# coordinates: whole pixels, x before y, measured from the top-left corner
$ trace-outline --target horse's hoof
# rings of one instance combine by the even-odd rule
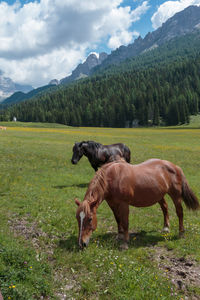
[[[123,250],[128,250],[128,243],[124,243],[120,245],[120,249]]]
[[[124,235],[121,233],[120,233],[116,236],[116,240],[123,240],[124,239]]]
[[[167,233],[169,233],[170,232],[169,227],[163,227],[162,232]]]

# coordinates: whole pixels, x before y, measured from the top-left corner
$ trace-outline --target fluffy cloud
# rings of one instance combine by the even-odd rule
[[[137,21],[142,17],[140,16],[144,15],[149,8],[148,1],[145,1],[139,6],[134,10],[132,11],[131,12],[130,7],[121,8],[123,7],[113,9],[110,14],[109,18],[107,20],[108,24],[111,24],[107,26],[112,26],[112,24],[118,24],[118,28],[117,29],[112,27],[108,32],[112,33],[111,37],[109,38],[108,45],[110,48],[114,49],[120,46],[121,45],[126,45],[132,42],[133,38],[139,36],[139,33],[135,31],[132,32],[128,30],[131,24]],[[128,14],[128,18],[126,17]]]
[[[78,0],[39,0],[22,5],[17,1],[14,5],[9,5],[5,2],[0,2],[0,69],[4,70],[5,74],[10,77],[15,81],[21,83],[27,83],[38,86],[48,83],[49,80],[55,77],[59,79],[70,73],[73,69],[85,56],[89,49],[94,50],[101,43],[107,42],[107,46],[111,48],[115,48],[121,45],[130,43],[138,33],[129,31],[132,23],[139,20],[149,7],[146,0],[133,11],[129,6],[124,7],[120,6],[124,0],[86,0],[82,1]]]
[[[158,9],[151,19],[153,28],[156,29],[162,25],[167,19],[171,17],[178,12],[181,11],[187,7],[191,5],[200,5],[200,0],[181,0],[177,1],[167,1],[160,5]]]

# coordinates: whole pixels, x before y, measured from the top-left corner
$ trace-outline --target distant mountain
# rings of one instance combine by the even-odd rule
[[[184,10],[176,14],[172,17],[167,20],[162,26],[153,32],[146,35],[144,39],[140,36],[131,44],[127,46],[121,46],[115,50],[109,55],[105,53],[100,53],[99,58],[94,54],[89,55],[85,62],[77,66],[70,76],[64,78],[60,80],[59,84],[68,84],[76,80],[87,77],[97,71],[102,70],[109,65],[114,64],[118,64],[127,59],[141,54],[154,49],[173,39],[173,38],[182,36],[189,33],[192,33],[200,29],[200,7],[196,6],[189,6]]]
[[[47,90],[52,91],[54,89],[55,85],[51,84],[53,85],[48,85],[41,87],[40,87],[36,89],[32,89],[30,92],[26,93],[20,92],[16,92],[9,97],[4,100],[1,104],[3,105],[1,106],[6,106],[11,104],[18,103],[22,101],[27,100],[36,96],[37,94],[38,96],[40,95]]]
[[[19,91],[25,92],[25,93],[30,91],[33,90],[33,87],[29,85],[21,85],[13,82],[10,78],[6,77],[4,77],[3,73],[0,69],[0,102],[4,101],[3,100],[11,95],[16,92]]]
[[[54,79],[50,81],[49,84],[50,85],[57,85],[61,82],[58,81],[60,80]]]
[[[95,67],[102,64],[102,63],[107,57],[109,55],[104,52],[103,52],[99,54],[99,56],[98,58],[96,54],[90,54],[87,58],[85,62],[78,65],[72,73],[71,75],[60,80],[60,84],[67,84],[79,79],[84,78],[89,76],[91,70]]]
[[[89,74],[91,69],[98,65],[100,65],[107,56],[107,54],[105,53],[100,53],[98,58],[96,54],[91,54],[89,55],[84,63],[78,65],[76,69],[73,71],[71,75],[60,80],[60,81],[56,79],[51,80],[48,85],[35,89],[29,89],[27,94],[25,89],[23,90],[19,88],[17,91],[10,92],[5,98],[2,103],[3,105],[7,105],[17,103],[31,98],[41,94],[43,92],[48,90],[51,91],[53,87],[60,85],[68,84],[76,80],[87,77]]]
[[[91,126],[120,127],[170,125],[184,124],[189,122],[189,116],[200,113],[200,30],[198,32],[175,38],[153,50],[127,60],[119,65],[108,68],[102,73],[70,85],[60,85],[51,92],[46,91],[32,99],[10,106],[5,109],[0,110],[0,121],[12,120],[14,115],[19,121],[30,122],[48,122],[66,124],[72,126]]]

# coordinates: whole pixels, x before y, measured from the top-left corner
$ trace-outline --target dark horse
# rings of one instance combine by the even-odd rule
[[[132,165],[122,161],[109,163],[105,165],[97,172],[91,181],[82,203],[75,199],[75,201],[78,206],[76,214],[79,227],[79,234],[78,238],[79,246],[82,248],[88,244],[91,235],[97,226],[97,222],[96,211],[101,202],[105,199],[113,212],[118,226],[118,237],[124,240],[123,247],[128,248],[129,235],[128,230],[129,205],[137,207],[147,207],[159,202],[164,216],[164,231],[169,233],[169,222],[168,207],[164,197],[167,193],[171,197],[174,203],[179,221],[179,233],[180,237],[184,233],[183,218],[183,209],[181,203],[182,199],[188,209],[197,210],[200,206],[197,198],[189,186],[181,168],[166,160],[151,159],[137,165]]]
[[[98,169],[98,167],[100,167],[104,164],[118,159],[120,158],[124,158],[129,164],[130,160],[130,154],[131,156],[130,150],[126,145],[122,143],[107,145],[103,145],[99,143],[92,141],[81,141],[83,142],[78,142],[74,144],[73,149],[73,155],[71,161],[73,164],[77,164],[83,155],[85,155],[88,159],[91,165],[94,169],[96,172]]]

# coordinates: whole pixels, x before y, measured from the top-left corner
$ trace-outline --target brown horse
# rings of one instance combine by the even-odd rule
[[[166,160],[151,159],[137,165],[133,165],[129,164],[124,161],[113,162],[105,165],[99,170],[91,181],[82,203],[75,199],[75,201],[78,206],[76,216],[79,227],[79,234],[78,241],[81,248],[88,245],[91,234],[97,228],[97,222],[96,211],[101,202],[105,199],[113,212],[118,226],[118,237],[124,240],[123,248],[127,248],[129,239],[128,228],[129,205],[137,207],[147,207],[159,202],[164,216],[164,226],[163,231],[169,232],[169,222],[168,207],[164,197],[167,193],[171,197],[174,203],[179,221],[179,233],[180,237],[184,233],[183,218],[183,209],[181,203],[182,199],[188,209],[197,210],[200,206],[197,198],[189,186],[181,168]]]

